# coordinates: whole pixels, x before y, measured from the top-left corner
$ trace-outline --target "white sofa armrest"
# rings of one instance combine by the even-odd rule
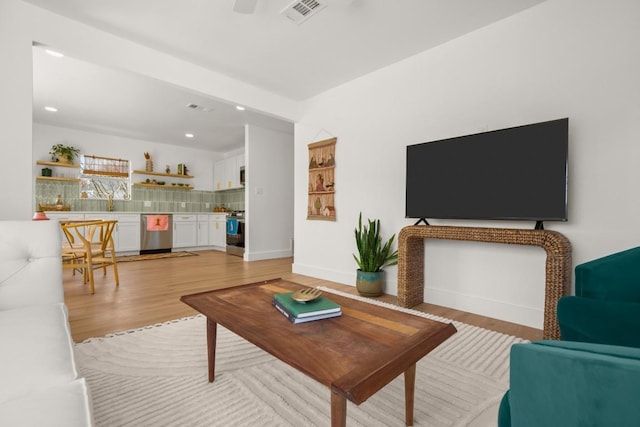
[[[0,221],[0,311],[34,305],[64,302],[62,280],[61,249],[61,235],[59,223],[55,221]]]

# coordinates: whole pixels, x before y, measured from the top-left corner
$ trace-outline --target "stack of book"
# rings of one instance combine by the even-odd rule
[[[272,301],[273,306],[294,324],[313,321],[323,319],[341,316],[341,307],[337,304],[325,297],[321,296],[311,301],[303,303],[296,301],[292,298],[293,292],[275,294]]]

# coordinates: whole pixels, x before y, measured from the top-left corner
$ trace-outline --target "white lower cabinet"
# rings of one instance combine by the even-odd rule
[[[209,245],[220,248],[226,248],[226,214],[222,213],[215,213],[209,216]]]
[[[140,214],[129,214],[99,213],[101,212],[91,213],[86,212],[85,215],[85,220],[97,219],[108,220],[118,220],[113,235],[114,246],[117,253],[130,252],[138,252],[140,249]]]
[[[197,215],[197,246],[209,246],[209,215],[203,214],[205,215]]]
[[[67,211],[63,212],[44,212],[51,221],[57,221],[72,220],[76,221],[80,220],[84,220],[84,213],[73,213]],[[66,242],[66,239],[62,230],[60,227],[60,232],[61,242]]]
[[[226,213],[213,213],[211,214],[173,214],[173,248],[183,248],[212,247],[225,250],[226,246]],[[134,213],[123,214],[110,212],[46,212],[47,216],[53,221],[68,220],[93,220],[97,219],[118,221],[113,237],[116,253],[140,252],[141,231],[140,214]],[[61,229],[61,239],[64,238]]]
[[[198,235],[197,224],[197,215],[189,215],[173,214],[173,248],[192,247],[197,246]]]
[[[52,220],[58,221],[71,220],[77,221],[80,220],[117,220],[118,222],[112,236],[116,252],[138,252],[140,249],[140,214],[119,214],[100,212],[85,212],[81,213],[63,212],[46,212],[47,216]],[[61,237],[64,237],[61,230]]]
[[[118,220],[115,231],[115,239],[114,241],[116,252],[135,252],[140,251],[140,228],[141,226],[139,214],[122,214],[120,215],[116,215],[116,220]]]

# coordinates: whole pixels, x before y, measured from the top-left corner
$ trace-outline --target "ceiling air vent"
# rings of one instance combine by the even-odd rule
[[[314,0],[300,0],[292,3],[283,9],[280,14],[286,17],[297,24],[301,24],[316,14],[327,6],[326,2]]]
[[[209,107],[202,106],[192,103],[190,103],[185,105],[185,107],[189,109],[196,110],[200,111],[207,112],[213,111],[213,108]]]

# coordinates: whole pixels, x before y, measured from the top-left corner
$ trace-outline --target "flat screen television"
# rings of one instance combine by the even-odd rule
[[[429,219],[534,220],[538,229],[545,220],[567,221],[568,153],[568,118],[555,120],[411,145],[406,147],[406,218]]]

